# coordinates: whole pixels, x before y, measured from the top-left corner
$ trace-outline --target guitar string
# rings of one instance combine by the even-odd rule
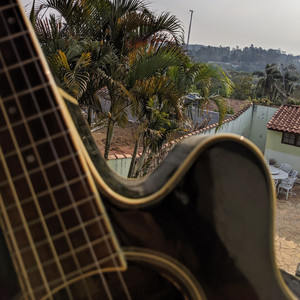
[[[48,239],[52,242],[51,237],[48,230],[46,225],[42,217],[42,215],[36,196],[28,174],[25,162],[20,151],[18,151],[18,157],[24,171],[27,183],[29,186],[32,197],[34,201],[40,217],[44,231]],[[42,263],[38,255],[38,251],[33,242],[32,234],[31,234],[30,230],[27,225],[26,220],[27,219],[23,219],[23,223],[27,229],[27,235],[29,238],[32,250],[35,254],[35,259],[38,264],[39,271],[43,279],[44,285],[48,294],[51,292],[50,288],[46,279],[45,280],[46,276],[42,267],[41,268]],[[14,51],[20,63],[21,61],[18,50],[12,39],[11,41]],[[6,75],[10,83],[11,88],[14,94],[16,91],[14,85],[7,70]],[[11,135],[14,141],[14,147],[18,150],[18,144],[16,140],[16,137],[14,133],[12,128],[10,128]],[[64,277],[64,273],[61,265],[57,264],[60,273],[61,273],[64,282],[66,282],[66,278]],[[22,65],[21,70],[26,81],[28,87],[30,85],[28,79],[26,78],[26,73]],[[29,133],[29,137],[31,141],[32,147],[36,153],[38,151],[34,146],[34,141],[33,137]],[[23,116],[21,111],[19,102],[17,97],[16,100],[16,104],[20,107],[18,107],[23,119],[25,120],[24,114]],[[17,201],[17,205],[22,216],[24,214],[22,209],[19,205],[19,201]],[[51,250],[55,253],[55,247],[53,243],[50,243]],[[28,124],[24,121],[24,124],[28,133],[30,132]],[[16,4],[12,7],[15,16],[17,16],[16,9],[15,11]],[[7,34],[9,34],[10,30],[5,22],[6,30]],[[2,57],[3,62],[3,66],[7,66],[6,65]],[[8,115],[7,117],[7,124],[9,124]],[[14,22],[11,19],[10,22]],[[30,288],[29,290],[30,294],[31,292]]]
[[[23,211],[21,207],[19,198],[13,182],[10,182],[10,186],[12,190],[13,195],[16,202],[16,205],[22,221],[26,233],[30,244],[32,248],[35,259],[38,263],[40,260],[37,250],[34,244],[32,235],[31,234],[29,227],[27,225],[25,217]],[[13,143],[16,149],[17,149],[17,141],[15,136],[14,135],[13,130],[9,125],[9,120],[2,102],[0,104],[2,108],[3,113],[6,120],[7,126],[13,141]],[[44,272],[40,265],[41,264],[38,264],[39,270],[46,290],[50,292],[50,288],[47,282],[45,273]],[[17,152],[18,152],[19,159],[22,166],[24,169],[25,163],[23,159],[22,160],[21,154],[18,150]],[[13,231],[13,226],[10,221],[9,221],[8,225],[11,230],[11,235],[15,238],[16,238]],[[4,70],[5,68],[5,63],[2,54],[2,52],[0,52],[0,57]],[[13,85],[11,80],[8,73],[7,75],[8,79],[13,92],[14,90]],[[33,190],[33,187],[29,183],[29,188],[32,194]],[[28,174],[24,174],[27,181],[28,183]],[[9,179],[10,175],[9,171],[7,171],[8,180]],[[32,292],[30,288],[29,289],[29,293],[32,294]],[[28,278],[29,277],[25,275],[25,279],[26,277]],[[16,248],[16,251],[18,251],[18,248]],[[30,282],[30,286],[32,285]]]
[[[131,298],[128,293],[128,289],[123,278],[122,274],[118,271],[119,277],[121,280],[123,287],[126,291],[126,293],[129,300]],[[43,81],[43,77],[42,74],[40,74],[39,66],[37,66],[37,69],[41,78],[41,81]],[[28,43],[27,36],[26,37],[26,43],[32,53],[32,50],[30,46],[30,43]],[[81,223],[82,223],[82,219],[78,211],[78,209],[76,209],[77,216],[80,218]],[[116,261],[113,255],[113,260],[116,268],[119,269]],[[84,228],[85,236],[90,243],[88,235],[85,229]],[[113,253],[109,243],[107,242],[108,247],[111,253]],[[104,234],[104,230],[101,223],[98,223],[101,228],[101,229]],[[78,165],[76,160],[76,166],[78,170],[80,169]],[[60,123],[61,122],[59,116],[56,116]],[[63,127],[61,123],[60,126],[62,130],[63,128]],[[102,275],[101,268],[99,265],[100,270],[99,270]],[[106,280],[103,276],[102,280],[103,282],[103,278],[106,282]],[[67,140],[68,145],[69,144],[69,140]],[[94,207],[94,202],[92,202],[92,203]],[[36,102],[36,99],[33,100]],[[69,147],[70,148],[71,148],[70,144]],[[71,193],[70,189],[69,192],[70,193]],[[72,197],[73,199],[71,200],[74,200],[74,198]],[[96,256],[95,259],[97,260]],[[49,134],[49,132],[46,133]]]
[[[32,297],[32,299],[34,298],[33,293],[34,292],[30,289],[30,285],[31,287],[29,280],[27,275],[26,277],[26,269],[20,252],[19,249],[16,238],[14,235],[10,219],[7,213],[6,208],[4,204],[4,202],[0,193],[0,206],[3,217],[3,223],[5,223],[7,228],[4,232],[8,240],[8,233],[11,237],[11,241],[13,249],[15,253],[13,257],[17,257],[16,259],[13,259],[14,263],[14,265],[16,264],[19,266],[18,271],[19,271],[24,274],[23,275],[18,273],[17,274],[19,278],[20,284],[24,289],[25,291],[25,287],[29,289],[29,293]],[[4,172],[10,183],[10,186],[12,186],[12,183],[9,178],[9,172],[7,164],[6,166],[4,155],[0,148],[0,155],[1,161],[3,161]],[[16,192],[12,187],[12,192],[14,196],[15,198],[16,196]],[[14,261],[17,259],[19,262],[18,264]],[[0,102],[0,107],[1,105],[1,100]],[[1,54],[0,52],[0,56],[1,58]],[[1,228],[4,229],[4,227]]]
[[[61,176],[63,177],[64,185],[67,189],[68,193],[68,196],[72,199],[73,205],[75,208],[76,213],[77,217],[80,216],[77,206],[76,206],[74,197],[70,188],[65,174],[63,169],[61,165],[60,159],[57,153],[54,145],[52,141],[51,136],[48,129],[46,124],[43,118],[37,103],[38,102],[35,96],[36,95],[32,95],[36,106],[38,108],[43,128],[48,138],[48,141],[51,146],[52,153],[54,154],[56,162],[57,162]],[[68,245],[70,249],[73,249],[72,254],[77,266],[77,269],[81,272],[79,273],[83,274],[81,271],[80,263],[76,255],[76,250],[73,246],[68,234],[68,231],[65,225],[61,216],[59,208],[55,200],[55,196],[51,193],[53,205],[54,205],[57,212],[57,215],[60,221],[60,223],[63,229],[65,238],[67,239]],[[85,281],[84,282],[85,288],[88,295],[89,299],[93,300],[91,295],[90,295],[88,287]],[[72,292],[70,289],[70,299],[72,299]],[[50,95],[47,90],[48,96],[49,101],[50,99]],[[94,257],[95,265],[97,261],[95,257]],[[59,255],[57,255],[57,260],[59,260]],[[40,67],[36,65],[37,69]],[[42,165],[40,161],[40,166],[43,166]],[[87,233],[86,232],[86,237],[88,237]],[[41,73],[39,75],[42,77]],[[64,130],[62,127],[60,129]],[[40,168],[43,169],[42,167]]]
[[[118,274],[119,278],[121,281],[123,288],[124,289],[128,299],[132,298],[130,297],[129,292],[124,279],[121,272],[118,271]],[[117,270],[119,270],[118,266],[114,255],[112,255],[113,260],[114,262],[115,267],[116,265]],[[110,253],[114,253],[113,252],[110,245],[107,240],[107,248],[109,248]],[[102,223],[98,223],[101,228],[101,229],[103,236],[105,232],[101,224]],[[92,204],[94,207],[94,211],[97,211],[97,207],[95,207],[95,203],[93,201]],[[76,165],[78,170],[80,169],[76,160]],[[68,145],[69,144],[69,140],[67,140]],[[60,118],[57,119],[60,121]],[[71,148],[70,144],[69,147],[70,148]],[[81,224],[83,224],[82,222]]]

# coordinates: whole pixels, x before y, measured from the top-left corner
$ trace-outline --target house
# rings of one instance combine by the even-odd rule
[[[300,173],[300,106],[294,105],[282,105],[267,124],[267,137],[265,149],[265,157],[268,159],[275,159],[278,166],[282,163],[287,163],[291,165]]]

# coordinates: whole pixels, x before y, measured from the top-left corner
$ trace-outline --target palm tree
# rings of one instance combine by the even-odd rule
[[[77,97],[80,104],[88,106],[88,122],[91,123],[91,112],[96,111],[99,116],[99,120],[107,125],[107,134],[104,157],[108,157],[115,124],[123,126],[127,123],[127,114],[129,106],[135,112],[141,124],[147,124],[166,132],[160,124],[165,120],[165,127],[170,127],[168,131],[173,131],[173,126],[179,120],[185,119],[182,113],[184,95],[202,81],[202,87],[209,89],[210,81],[208,77],[217,75],[204,71],[210,68],[200,64],[193,65],[183,53],[181,48],[182,38],[182,28],[178,19],[168,13],[156,14],[149,11],[145,3],[141,0],[44,0],[44,4],[31,14],[31,19],[34,23],[41,43],[59,84]],[[97,95],[103,89],[107,90],[110,107],[108,112],[103,111]],[[61,20],[53,16],[48,19],[40,18],[41,13],[48,8],[54,9],[60,14]],[[151,134],[144,132],[139,135],[146,141]],[[171,127],[165,117],[176,120]],[[160,134],[156,129],[156,137],[165,137],[170,134]],[[145,150],[150,149],[149,143],[145,142]],[[150,117],[161,121],[152,123]],[[139,85],[147,89],[139,91]],[[203,95],[203,99],[208,99],[208,94]],[[154,92],[152,86],[157,87]]]
[[[184,120],[184,116],[181,112],[181,103],[179,95],[173,82],[167,76],[153,76],[150,78],[135,82],[135,86],[130,90],[136,100],[132,108],[133,114],[137,116],[139,126],[136,135],[136,142],[128,176],[128,177],[137,176],[147,164],[151,162],[152,155],[158,151],[169,138],[182,129]],[[142,141],[143,151],[142,149],[142,154],[137,165],[135,166],[137,150],[140,141]],[[148,152],[148,159],[145,164],[146,155]]]
[[[43,5],[31,16],[37,26],[37,32],[42,31],[41,40],[50,55],[57,55],[56,51],[68,52],[67,48],[63,49],[60,41],[62,37],[70,36],[78,41],[100,42],[99,48],[103,55],[95,55],[90,51],[92,63],[87,66],[89,77],[80,101],[93,109],[102,110],[97,104],[96,93],[105,86],[108,90],[110,102],[110,111],[106,114],[101,114],[102,119],[107,119],[107,138],[105,148],[105,155],[107,159],[115,123],[125,124],[126,119],[126,113],[125,109],[130,103],[125,85],[129,62],[129,54],[142,46],[148,44],[153,40],[159,40],[164,43],[172,41],[173,45],[179,44],[182,30],[179,21],[168,13],[157,15],[149,11],[142,0],[116,0],[112,1],[104,0],[45,0]],[[41,21],[38,17],[42,10],[50,8],[55,9],[61,16],[64,22],[56,23],[53,16],[49,21]],[[106,64],[103,64],[103,57],[106,57]],[[106,56],[108,47],[111,52]],[[95,57],[102,60],[95,61]]]
[[[209,101],[213,100],[217,105],[219,109],[221,122],[225,112],[224,100],[216,95],[210,95],[209,91],[212,79],[218,79],[229,93],[233,85],[221,69],[211,65],[201,64],[193,64],[187,56],[181,54],[179,60],[177,60],[157,76],[146,79],[140,81],[136,81],[136,85],[130,91],[136,100],[138,107],[134,107],[135,113],[140,123],[140,128],[137,135],[137,139],[133,156],[128,176],[137,176],[139,172],[149,164],[154,153],[161,149],[164,143],[170,138],[180,131],[186,130],[189,120],[184,112],[188,108],[185,99],[186,94],[193,90],[200,91],[200,82],[202,87],[201,96],[201,101],[197,104],[202,108]],[[134,170],[137,146],[142,139],[143,150],[142,155],[137,165]],[[148,152],[148,160],[145,162],[145,156]]]
[[[281,73],[276,64],[267,64],[265,69],[265,73],[261,72],[254,72],[254,75],[258,76],[259,80],[257,84],[257,92],[262,96],[268,97],[273,104],[277,105],[286,104],[289,100],[295,86],[295,84],[298,80],[299,76],[294,66],[290,65],[284,68],[282,66],[282,71]]]
[[[270,99],[272,101],[270,102],[275,102],[280,96],[280,94],[276,85],[278,82],[282,83],[282,75],[278,68],[276,64],[267,64],[265,68],[265,72],[260,72],[258,71],[253,73],[253,75],[257,75],[259,79],[258,83],[257,84],[257,91],[259,95],[264,96]]]
[[[211,101],[217,105],[220,116],[219,125],[221,125],[225,115],[226,110],[224,98],[218,95],[211,94],[210,90],[213,79],[218,81],[228,96],[232,90],[233,85],[222,69],[217,66],[211,64],[197,63],[192,63],[188,57],[187,57],[182,61],[181,65],[170,69],[169,74],[176,84],[177,87],[180,92],[180,95],[183,99],[190,92],[196,92],[201,96],[196,101],[196,103],[190,102],[184,102],[184,105],[187,110],[193,105],[193,106],[197,105],[199,114],[201,113],[205,107]]]

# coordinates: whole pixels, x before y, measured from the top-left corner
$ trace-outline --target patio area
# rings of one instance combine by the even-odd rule
[[[278,194],[275,222],[275,245],[276,259],[279,267],[289,273],[295,275],[296,268],[298,263],[300,263],[300,180],[298,179],[294,185],[293,192],[297,195],[289,195],[288,200],[285,199],[285,194]]]

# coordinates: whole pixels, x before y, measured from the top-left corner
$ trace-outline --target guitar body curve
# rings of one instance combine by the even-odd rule
[[[110,170],[102,167],[102,159],[95,146],[88,130],[76,113],[76,108],[68,105],[77,128],[87,149],[93,165],[104,182],[94,173],[101,194],[115,231],[122,246],[137,246],[165,253],[189,269],[200,285],[207,299],[289,299],[293,297],[285,285],[276,265],[273,244],[274,230],[275,190],[262,155],[254,145],[240,136],[232,135],[218,135],[210,137],[194,137],[178,144],[159,167],[149,177],[133,182],[119,177]],[[133,198],[130,202],[124,199],[124,195]],[[110,189],[115,190],[120,197],[110,192]],[[111,186],[110,182],[117,182],[117,186]],[[153,199],[148,195],[156,195]]]

